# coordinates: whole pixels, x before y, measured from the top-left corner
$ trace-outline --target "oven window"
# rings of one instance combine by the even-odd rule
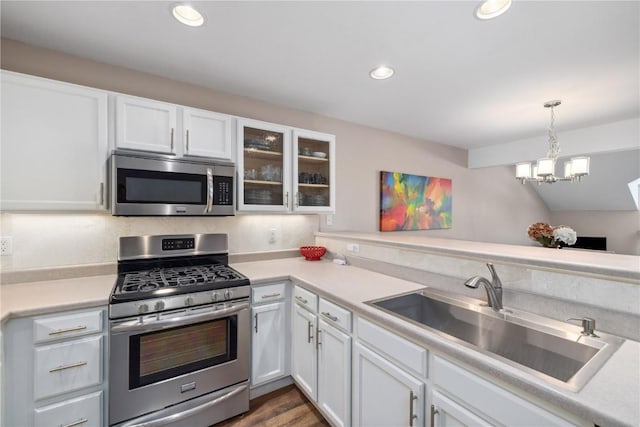
[[[153,383],[230,361],[237,357],[237,316],[231,316],[226,318],[189,325],[130,337],[130,389]]]
[[[206,176],[202,175],[171,172],[165,172],[125,169],[118,169],[117,182],[117,195],[118,203],[156,203],[179,204],[206,204]]]

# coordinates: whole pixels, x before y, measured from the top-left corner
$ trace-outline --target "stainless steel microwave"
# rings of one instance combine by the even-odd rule
[[[231,163],[218,163],[200,160],[178,159],[140,154],[114,152],[110,157],[109,165],[110,175],[110,199],[112,215],[121,216],[230,216],[235,214],[234,191],[235,166]]]

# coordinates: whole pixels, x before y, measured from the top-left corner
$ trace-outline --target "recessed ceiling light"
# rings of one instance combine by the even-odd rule
[[[381,65],[371,70],[369,74],[371,78],[379,80],[386,79],[390,78],[394,73],[394,69],[389,66],[383,65]]]
[[[505,12],[510,8],[512,1],[510,0],[485,0],[477,7],[475,13],[477,18],[484,20],[492,19],[499,16]]]
[[[173,7],[172,12],[175,19],[184,24],[189,26],[196,27],[204,25],[204,19],[203,15],[190,5],[184,4],[180,4]]]

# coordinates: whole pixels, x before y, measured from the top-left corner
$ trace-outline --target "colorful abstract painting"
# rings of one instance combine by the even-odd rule
[[[380,231],[426,230],[433,229],[446,229],[451,228],[452,220],[452,183],[451,179],[422,176],[381,171]]]

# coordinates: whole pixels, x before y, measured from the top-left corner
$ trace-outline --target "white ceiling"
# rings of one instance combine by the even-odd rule
[[[591,173],[580,185],[563,183],[535,188],[551,210],[638,210],[627,183],[640,177],[637,125],[640,114],[640,1],[514,1],[511,10],[493,21],[479,21],[473,14],[478,1],[192,1],[207,18],[203,28],[189,28],[174,20],[170,12],[174,1],[0,1],[2,37],[248,97],[466,149],[478,167],[509,163],[536,158],[546,153],[546,129],[549,124],[549,111],[543,108],[544,101],[561,98],[562,104],[556,111],[556,127],[561,145],[565,140],[564,155],[625,150],[605,157],[592,156]],[[387,81],[374,81],[367,76],[370,69],[381,63],[392,65],[397,73]]]
[[[176,22],[169,13],[173,2],[21,1],[1,1],[1,36],[16,40],[257,99],[459,147],[474,148],[544,135],[550,115],[541,105],[552,98],[564,101],[557,111],[557,130],[563,131],[640,116],[640,1],[515,1],[509,12],[492,21],[478,21],[473,14],[477,1],[381,2],[376,1],[296,2],[194,2],[207,18],[205,26],[191,29]],[[370,69],[381,62],[395,66],[396,75],[388,81],[374,81],[367,76]]]

